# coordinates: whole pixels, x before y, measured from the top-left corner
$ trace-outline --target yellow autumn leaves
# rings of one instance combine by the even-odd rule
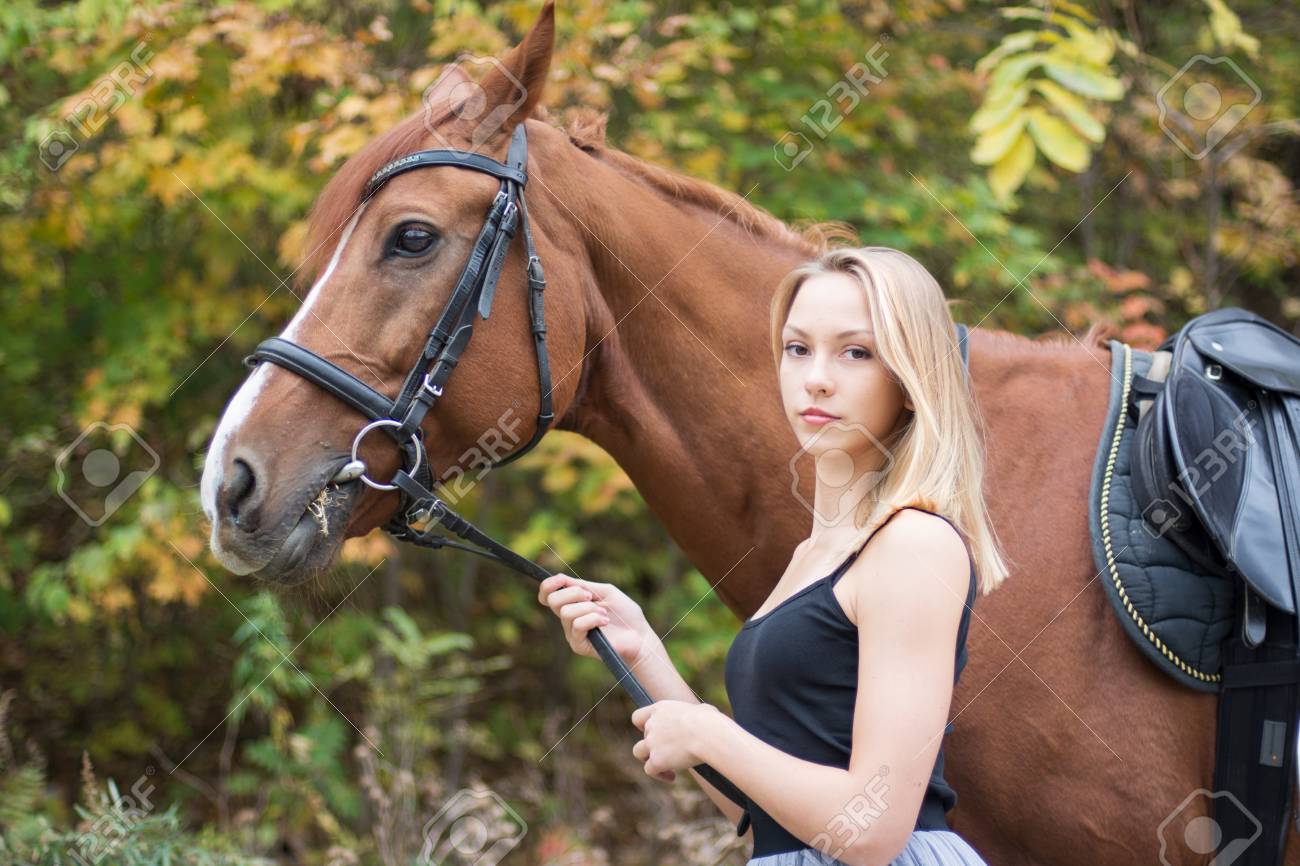
[[[1105,125],[1096,117],[1099,103],[1119,100],[1126,91],[1125,83],[1115,74],[1111,63],[1117,48],[1128,50],[1132,47],[1108,28],[1098,27],[1092,14],[1073,3],[1059,3],[1047,10],[1016,6],[1000,10],[1005,18],[1038,21],[1036,28],[1009,34],[976,65],[976,71],[987,75],[990,83],[981,105],[969,123],[976,138],[970,157],[978,165],[988,166],[988,182],[998,198],[1005,198],[1021,186],[1040,153],[1057,166],[1076,173],[1087,170],[1094,149],[1105,140]]]

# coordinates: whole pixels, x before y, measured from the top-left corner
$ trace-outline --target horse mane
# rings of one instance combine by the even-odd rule
[[[703,180],[640,159],[607,144],[605,136],[608,114],[589,108],[580,108],[572,111],[564,131],[575,146],[645,184],[671,200],[699,207],[736,224],[752,237],[792,246],[809,257],[814,257],[838,242],[858,244],[858,234],[845,222],[831,221],[788,224],[740,195]]]
[[[1081,338],[1070,331],[1055,331],[1046,333],[1036,337],[1030,337],[1009,331],[999,330],[991,330],[983,332],[991,339],[1009,344],[1009,348],[1022,348],[1039,351],[1058,349],[1074,350],[1080,345],[1089,348],[1106,349],[1109,341],[1117,334],[1116,326],[1111,322],[1103,319],[1092,323]]]

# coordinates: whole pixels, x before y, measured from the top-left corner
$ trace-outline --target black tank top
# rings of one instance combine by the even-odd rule
[[[780,750],[806,761],[848,769],[851,752],[854,709],[857,690],[858,630],[844,612],[832,588],[860,552],[865,543],[830,574],[800,590],[759,618],[746,621],[729,649],[725,664],[725,684],[736,722],[747,731]],[[942,741],[915,825],[916,830],[947,830],[946,813],[956,804],[957,794],[944,780]],[[746,811],[754,830],[754,857],[797,850],[808,846],[777,823],[752,801]],[[975,569],[972,559],[970,585],[957,636],[954,686],[966,662],[966,640],[971,609],[976,593]],[[772,619],[778,620],[778,627],[763,628]],[[737,831],[744,832],[744,818]]]

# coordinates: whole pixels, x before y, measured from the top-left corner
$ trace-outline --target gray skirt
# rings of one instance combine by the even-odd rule
[[[989,866],[959,834],[949,830],[914,830],[906,846],[889,866]],[[843,866],[842,861],[832,859],[827,855],[812,848],[805,848],[799,850],[751,858],[745,866]]]

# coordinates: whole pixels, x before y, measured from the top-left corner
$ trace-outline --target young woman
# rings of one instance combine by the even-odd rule
[[[697,781],[730,819],[752,821],[754,852],[748,866],[985,864],[945,820],[957,797],[943,779],[942,741],[953,689],[967,658],[965,642],[978,575],[985,595],[1008,574],[983,506],[981,436],[947,305],[940,287],[918,262],[895,249],[835,249],[791,272],[777,289],[771,308],[772,342],[786,417],[816,469],[811,529],[759,611],[742,625],[726,659],[726,685],[735,719],[700,701],[679,674],[636,602],[612,585],[556,574],[541,583],[538,600],[557,614],[576,653],[597,656],[585,634],[599,626],[657,702],[631,715],[644,736],[632,749],[648,774],[665,781],[703,761],[744,790],[749,802],[745,812],[693,772]]]

